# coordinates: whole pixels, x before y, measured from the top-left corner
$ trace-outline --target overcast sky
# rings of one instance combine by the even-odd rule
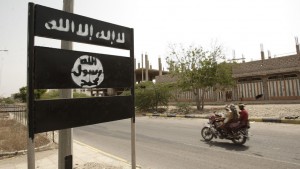
[[[135,46],[135,56],[140,63],[141,58],[141,54],[147,52],[149,56],[150,63],[157,69],[157,62],[159,55],[164,62],[168,49],[168,44],[175,43],[181,43],[185,45],[201,45],[208,49],[213,41],[217,41],[221,45],[223,45],[227,59],[232,59],[232,51],[235,50],[236,58],[241,58],[243,54],[247,61],[256,60],[260,59],[260,44],[264,44],[265,55],[267,55],[267,50],[270,50],[272,57],[284,54],[290,54],[295,53],[295,36],[300,36],[300,0],[294,0],[180,0],[75,0],[74,13],[96,19],[128,27],[134,28]],[[27,43],[27,18],[28,2],[33,2],[42,5],[58,9],[62,9],[63,0],[37,0],[33,1],[21,0],[0,0],[0,19],[1,23],[0,40],[0,50],[8,50],[8,52],[0,51],[0,97],[6,97],[13,93],[17,93],[19,88],[26,85]],[[88,45],[74,44],[74,49],[95,52],[128,55],[128,51],[118,51],[110,49],[96,47]],[[61,42],[54,40],[37,39],[37,44],[59,48]]]

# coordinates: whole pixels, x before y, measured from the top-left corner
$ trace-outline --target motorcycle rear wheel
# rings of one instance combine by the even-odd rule
[[[247,137],[243,135],[239,130],[238,132],[238,136],[233,138],[232,141],[232,142],[236,144],[241,145],[245,144],[245,143],[247,139]]]
[[[213,138],[213,134],[210,128],[209,127],[205,127],[201,130],[201,134],[204,140],[207,141],[211,141]]]

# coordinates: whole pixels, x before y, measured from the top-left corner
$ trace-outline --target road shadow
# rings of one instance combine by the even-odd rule
[[[223,148],[227,150],[236,151],[245,151],[249,149],[249,146],[243,145],[238,145],[233,143],[227,142],[216,141],[212,141],[206,142],[208,141],[200,140],[202,141],[211,147],[218,147]]]

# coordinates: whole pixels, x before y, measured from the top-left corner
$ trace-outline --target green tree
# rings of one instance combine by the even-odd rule
[[[215,76],[216,74],[216,85],[215,83],[214,88],[215,90],[226,91],[228,89],[233,88],[231,87],[235,85],[235,82],[232,76],[232,71],[233,67],[237,66],[237,64],[236,62],[230,63],[228,63],[224,61],[217,65],[217,70]]]
[[[25,85],[23,88],[22,86],[19,90],[19,93],[15,93],[14,95],[14,99],[17,99],[23,102],[26,102],[27,98],[27,88]],[[43,94],[48,90],[45,89],[36,89],[38,90],[34,90],[34,95],[35,99],[40,99]]]
[[[233,80],[231,70],[231,65],[224,61],[218,64],[218,60],[224,59],[224,56],[222,52],[222,47],[218,45],[214,46],[211,50],[206,50],[202,47],[189,46],[188,48],[174,44],[175,45],[170,45],[170,53],[166,60],[169,66],[169,70],[175,77],[176,75],[178,79],[177,83],[178,87],[185,91],[188,90],[192,90],[194,94],[196,99],[197,110],[200,110],[204,108],[204,95],[211,86],[215,89],[230,86],[233,84]],[[200,90],[202,94],[200,97]]]

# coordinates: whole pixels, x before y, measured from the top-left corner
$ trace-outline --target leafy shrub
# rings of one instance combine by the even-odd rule
[[[136,96],[135,100],[135,104],[138,110],[153,110],[158,111],[158,107],[161,106],[167,106],[170,98],[171,98],[170,90],[170,86],[169,88],[168,84],[155,84],[151,82],[143,82],[137,85],[136,84],[135,96]]]
[[[192,109],[191,108],[189,103],[179,102],[176,104],[176,106],[178,110],[176,111],[181,112],[185,114],[186,114],[190,113]]]
[[[45,93],[41,96],[41,99],[49,100],[50,99],[59,99],[60,97],[59,91],[57,90],[50,90],[49,92]],[[73,92],[73,98],[82,98],[89,97],[87,94],[83,93]]]
[[[41,96],[41,99],[47,99],[45,100],[52,99],[58,99],[59,97],[59,91],[57,90],[51,90],[45,93]]]
[[[84,93],[73,92],[73,98],[82,98],[91,97],[86,94]]]

